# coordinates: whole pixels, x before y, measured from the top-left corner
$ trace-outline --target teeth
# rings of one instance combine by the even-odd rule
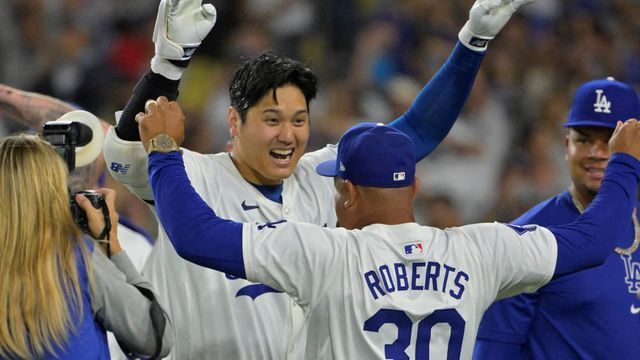
[[[288,155],[292,154],[293,150],[291,149],[287,149],[289,150],[272,150],[272,152],[278,155],[284,156],[288,156]]]

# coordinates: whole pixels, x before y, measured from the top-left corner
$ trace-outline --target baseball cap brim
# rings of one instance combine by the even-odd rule
[[[610,128],[614,129],[615,128],[615,124],[613,124],[601,121],[594,120],[592,121],[586,120],[583,120],[579,121],[568,121],[561,126],[566,127],[577,127],[592,126],[597,127]]]
[[[337,168],[336,163],[337,159],[332,159],[334,160],[329,160],[321,163],[317,165],[316,170],[317,173],[322,176],[329,177],[333,177],[337,176]]]

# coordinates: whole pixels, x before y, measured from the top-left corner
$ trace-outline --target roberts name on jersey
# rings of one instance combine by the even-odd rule
[[[449,295],[455,299],[460,300],[465,289],[465,284],[470,280],[469,276],[465,271],[459,270],[450,265],[433,261],[427,262],[412,262],[408,264],[401,263],[385,264],[364,273],[363,276],[372,296],[376,300],[381,296],[385,296],[396,291],[400,291],[419,290],[438,291]]]

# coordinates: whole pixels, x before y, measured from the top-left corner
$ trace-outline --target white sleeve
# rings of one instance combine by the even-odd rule
[[[538,225],[517,226],[494,223],[492,224],[480,224],[464,226],[460,228],[467,236],[471,237],[481,255],[480,261],[484,264],[489,278],[494,280],[492,284],[485,284],[490,288],[495,289],[493,295],[497,294],[497,300],[525,292],[533,292],[550,281],[554,273],[557,256],[557,244],[554,235],[547,229]]]
[[[344,229],[330,229],[316,225],[301,223],[280,223],[274,222],[266,224],[254,224],[246,223],[243,227],[243,253],[246,275],[248,280],[262,283],[287,293],[305,310],[312,309],[323,295],[328,286],[332,281],[332,277],[339,274],[346,255],[348,232]]]
[[[144,200],[153,200],[153,195],[151,191],[148,179],[148,156],[141,142],[139,141],[130,141],[119,139],[113,126],[108,129],[103,148],[103,152],[108,170],[110,174],[113,178],[127,187],[133,193]]]

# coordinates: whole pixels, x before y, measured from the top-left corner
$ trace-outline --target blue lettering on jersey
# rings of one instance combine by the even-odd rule
[[[626,255],[622,254],[621,257],[624,263],[625,271],[625,282],[628,286],[629,293],[634,294],[638,293],[640,290],[640,263],[633,260],[631,255]]]
[[[522,226],[510,224],[504,224],[508,227],[515,231],[518,235],[522,235],[528,232],[534,231],[537,227],[537,225],[524,225]]]
[[[363,277],[373,299],[376,300],[380,297],[398,291],[408,291],[413,290],[441,292],[459,300],[462,296],[465,290],[465,285],[470,279],[469,275],[465,272],[447,264],[443,264],[432,261],[426,262],[413,262],[409,264],[399,263],[394,263],[392,266],[385,264],[364,273]]]
[[[261,295],[269,293],[281,293],[283,292],[274,289],[263,284],[253,284],[242,287],[236,293],[235,297],[247,296],[254,300]],[[225,277],[230,280],[235,280],[239,278],[228,274],[225,274]]]
[[[121,175],[126,175],[131,166],[131,164],[122,164],[114,162],[112,162],[110,166],[110,169],[116,173],[123,174]]]
[[[287,222],[287,220],[283,219],[278,221],[272,222],[268,222],[262,225],[259,225],[257,226],[258,230],[262,230],[266,228],[270,228],[275,229],[277,224],[279,224]]]

